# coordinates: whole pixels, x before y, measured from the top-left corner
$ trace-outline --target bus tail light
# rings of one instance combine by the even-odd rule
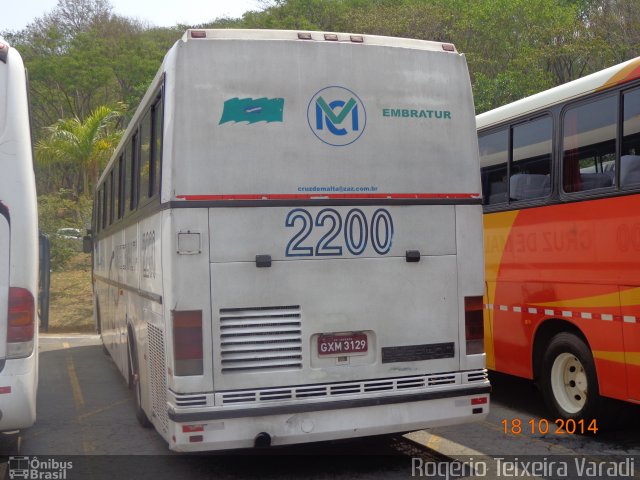
[[[475,296],[473,297],[465,297],[465,327],[466,349],[467,355],[484,353],[484,332],[483,309],[483,296]]]
[[[183,425],[182,428],[182,432],[185,433],[204,432],[204,426],[203,424],[200,424],[196,425]]]
[[[180,376],[203,375],[203,344],[202,321],[202,310],[196,311],[173,311],[173,336],[174,356],[175,362],[174,367],[174,374]]]
[[[27,289],[15,287],[11,287],[9,291],[8,325],[7,332],[7,355],[11,358],[20,358],[29,356],[33,351],[33,343],[35,328],[35,302],[32,293]]]

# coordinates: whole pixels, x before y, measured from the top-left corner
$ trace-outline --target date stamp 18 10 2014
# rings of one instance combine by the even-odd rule
[[[598,432],[597,419],[586,420],[562,419],[549,420],[544,418],[524,420],[519,418],[512,418],[510,419],[502,419],[501,423],[503,427],[503,434],[520,435],[526,434],[537,435],[570,435],[577,434],[581,435],[590,434],[594,435]]]

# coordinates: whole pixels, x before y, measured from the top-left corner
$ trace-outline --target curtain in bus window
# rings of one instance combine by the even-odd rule
[[[563,186],[565,192],[578,192],[607,187],[611,187],[615,182],[616,136],[617,112],[617,96],[610,96],[571,108],[565,114],[563,124]]]
[[[550,174],[551,170],[552,138],[552,119],[546,116],[512,128],[512,162],[510,172],[509,188],[511,200],[522,200],[540,198],[549,195],[551,188]]]
[[[625,93],[623,97],[623,135],[620,165],[620,180],[621,186],[636,185],[640,184],[640,89],[636,89]]]
[[[507,172],[508,150],[508,130],[506,129],[496,132],[479,136],[479,146],[482,171],[482,181],[484,204],[492,204],[505,203],[507,200]]]

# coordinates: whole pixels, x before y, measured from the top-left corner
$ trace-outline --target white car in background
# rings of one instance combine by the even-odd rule
[[[82,233],[80,229],[74,228],[61,228],[57,230],[56,234],[59,238],[77,240],[82,240]]]

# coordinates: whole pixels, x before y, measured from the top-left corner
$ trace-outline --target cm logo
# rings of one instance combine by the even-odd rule
[[[309,103],[307,111],[308,123],[315,136],[325,143],[334,146],[343,146],[351,144],[361,136],[365,128],[366,122],[366,113],[364,105],[358,96],[347,88],[336,86],[331,86],[322,89],[315,94]]]

